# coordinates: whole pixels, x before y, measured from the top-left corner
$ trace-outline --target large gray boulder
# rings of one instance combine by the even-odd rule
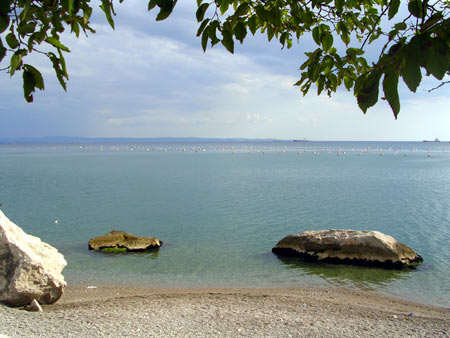
[[[0,301],[8,304],[12,306],[20,306],[29,304],[35,299],[41,304],[49,304],[53,303],[59,299],[63,293],[66,285],[63,275],[61,273],[63,269],[67,264],[62,254],[56,249],[48,244],[43,242],[37,237],[26,234],[22,229],[8,219],[0,209]]]
[[[149,237],[135,236],[127,232],[114,230],[102,236],[96,237],[90,240],[88,244],[90,250],[102,251],[107,252],[132,252],[147,251],[152,250],[159,249],[162,243],[157,238],[153,237]]]
[[[282,256],[297,256],[310,261],[320,261],[330,263],[352,264],[357,265],[377,266],[389,268],[402,268],[416,265],[422,262],[423,258],[410,248],[403,244],[398,242],[392,237],[377,231],[333,230],[323,230],[319,231],[306,231],[297,235],[288,235],[278,242],[272,250],[273,253]]]

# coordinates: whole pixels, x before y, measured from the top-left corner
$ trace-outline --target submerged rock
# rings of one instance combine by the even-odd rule
[[[49,304],[53,303],[59,299],[63,293],[66,285],[63,275],[61,273],[63,269],[67,264],[62,254],[59,253],[57,249],[43,242],[37,237],[26,234],[22,229],[12,222],[0,211],[0,301],[8,304],[12,306],[21,306],[30,304],[34,299],[41,304]]]
[[[129,233],[122,231],[118,231],[114,230],[104,235],[96,237],[89,241],[89,249],[92,250],[108,252],[126,252],[145,251],[158,249],[163,244],[157,238],[151,237],[145,237],[135,236]]]
[[[318,261],[330,263],[350,264],[357,265],[377,266],[389,268],[400,268],[414,266],[420,264],[424,259],[410,248],[403,244],[398,242],[392,237],[377,231],[333,230],[322,230],[320,231],[306,231],[297,235],[288,235],[278,242],[272,250],[273,253],[283,256],[297,256],[310,261]]]

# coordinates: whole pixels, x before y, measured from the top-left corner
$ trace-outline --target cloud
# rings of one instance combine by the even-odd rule
[[[60,88],[50,64],[38,54],[29,58],[45,74],[46,92],[36,93],[34,104],[26,104],[23,98],[20,75],[11,79],[5,74],[0,74],[0,98],[2,102],[0,132],[1,136],[47,136],[51,135],[155,137],[160,136],[245,137],[290,139],[295,138],[349,140],[377,139],[406,140],[438,137],[443,140],[447,138],[443,126],[450,125],[447,109],[449,102],[448,87],[429,94],[422,91],[413,96],[406,88],[401,87],[402,107],[398,122],[393,119],[389,106],[383,101],[362,115],[351,92],[340,90],[330,99],[326,95],[316,96],[314,87],[305,98],[294,85],[299,75],[297,68],[302,62],[304,45],[295,45],[292,50],[281,50],[278,43],[268,43],[265,37],[257,36],[236,47],[236,53],[232,55],[219,45],[204,53],[196,36],[195,3],[181,2],[173,16],[164,22],[155,22],[152,13],[147,13],[141,1],[129,0],[117,6],[116,29],[112,30],[98,11],[94,14],[96,34],[78,38],[66,34],[62,38],[72,51],[65,56],[70,76],[67,94]],[[429,88],[428,79],[424,79],[424,88]]]

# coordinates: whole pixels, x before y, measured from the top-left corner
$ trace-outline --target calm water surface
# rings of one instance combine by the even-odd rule
[[[3,212],[28,233],[38,236],[59,249],[69,263],[63,272],[69,284],[129,284],[161,287],[252,287],[327,286],[346,287],[398,296],[417,301],[449,307],[450,301],[450,143],[322,142],[272,142],[268,143],[127,144],[0,145],[0,200]],[[418,269],[409,271],[394,271],[333,265],[303,263],[293,259],[280,259],[271,253],[271,248],[285,235],[312,229],[331,229],[379,230],[410,246],[422,255],[426,261]],[[88,251],[87,244],[90,238],[106,233],[113,229],[128,231],[138,235],[159,237],[164,244],[158,253],[124,254],[113,255]]]

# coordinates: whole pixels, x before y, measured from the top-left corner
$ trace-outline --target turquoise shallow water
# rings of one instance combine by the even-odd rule
[[[5,214],[26,231],[57,247],[69,261],[64,273],[69,284],[129,284],[162,287],[249,287],[326,286],[346,287],[398,296],[417,301],[449,307],[450,301],[450,143],[300,142],[267,142],[269,143],[118,144],[0,145],[0,201]],[[332,265],[304,263],[291,259],[280,259],[271,253],[271,248],[285,235],[312,229],[327,229],[332,228],[370,230],[379,230],[412,247],[424,257],[425,261],[417,270],[400,271]],[[105,255],[87,250],[87,240],[114,229],[128,231],[138,235],[158,237],[165,243],[158,253]]]

